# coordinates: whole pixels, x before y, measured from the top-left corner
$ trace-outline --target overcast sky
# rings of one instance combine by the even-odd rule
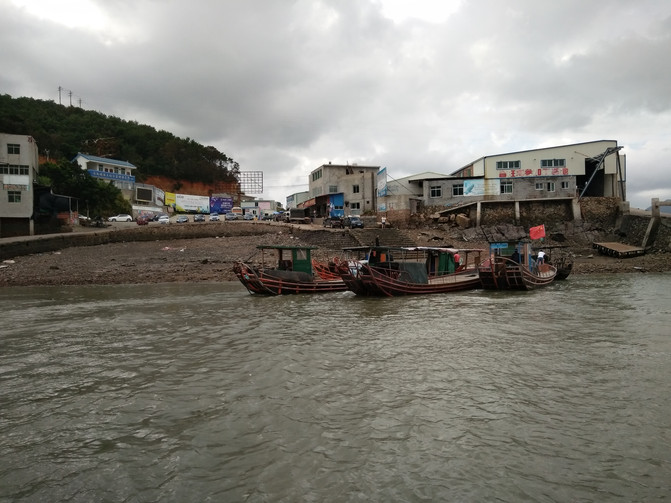
[[[627,192],[633,207],[648,208],[652,197],[671,198],[671,0],[477,0],[281,0],[0,0],[0,93],[59,101],[58,86],[72,91],[74,105],[150,125],[213,146],[239,162],[242,171],[264,171],[264,197],[284,202],[289,194],[307,189],[309,172],[325,162],[386,166],[392,179],[430,170],[447,174],[482,156],[601,139],[617,140],[627,157]],[[61,102],[69,104],[70,97],[63,92]]]

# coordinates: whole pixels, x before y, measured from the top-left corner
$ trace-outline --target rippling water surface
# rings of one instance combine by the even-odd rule
[[[251,297],[239,284],[26,288],[0,289],[3,310],[0,337],[0,500],[6,501],[648,501],[668,498],[671,481],[671,275],[579,276],[532,293],[473,292],[391,299],[360,299],[348,293],[272,298]]]

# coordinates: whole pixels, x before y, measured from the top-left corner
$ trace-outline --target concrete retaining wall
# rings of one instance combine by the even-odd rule
[[[127,228],[113,228],[37,236],[27,236],[0,240],[0,261],[13,257],[38,253],[51,252],[70,247],[91,246],[111,243],[179,239],[188,239],[234,235],[239,236],[287,232],[287,226],[259,222],[251,223],[230,223],[175,224],[165,225],[136,226]]]

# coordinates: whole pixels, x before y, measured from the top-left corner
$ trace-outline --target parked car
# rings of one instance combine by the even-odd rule
[[[188,223],[189,221],[189,219],[187,215],[179,215],[176,220],[176,223]]]
[[[237,214],[230,212],[232,213],[226,213],[225,216],[225,220],[237,220],[238,218]]]
[[[248,213],[243,215],[243,220],[254,220],[254,215],[250,213]]]
[[[350,229],[357,228],[364,228],[364,225],[362,220],[357,216],[347,216],[343,221],[343,226],[345,227],[349,227]]]
[[[218,213],[211,213],[209,217],[209,221],[220,221],[220,219]]]
[[[160,215],[158,218],[158,222],[161,224],[168,224],[170,223],[170,219],[169,215]]]
[[[323,220],[323,227],[338,228],[343,228],[343,221],[341,217],[328,217]]]
[[[125,214],[120,214],[118,215],[112,216],[108,218],[108,221],[113,222],[131,222],[133,219],[131,215]]]
[[[198,214],[194,215],[194,222],[205,222],[205,216],[202,214]]]

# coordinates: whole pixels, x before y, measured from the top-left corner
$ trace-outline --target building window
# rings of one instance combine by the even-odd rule
[[[569,190],[569,182],[567,181],[562,181],[561,184],[561,189],[567,190],[568,188]]]
[[[505,169],[519,169],[520,167],[521,162],[518,160],[514,161],[497,161],[496,165],[496,169],[504,170]]]
[[[20,153],[20,145],[18,144],[7,144],[7,151],[8,155],[16,154],[15,155],[21,154]]]
[[[435,198],[442,197],[442,187],[438,185],[439,186],[430,186],[429,195],[430,198]]]
[[[20,203],[21,201],[21,191],[8,191],[8,202],[11,203]]]
[[[542,191],[544,188],[544,184],[541,182],[536,182],[535,185],[535,190],[537,190]]]
[[[500,183],[500,190],[501,194],[512,194],[513,192],[513,185],[512,180],[501,180]]]
[[[550,192],[555,192],[555,182],[548,182],[547,185],[547,191]]]
[[[329,188],[329,193],[336,193],[338,192],[338,188],[337,185],[330,185]]]
[[[356,209],[356,210],[360,209],[360,203],[358,202],[354,202],[350,203],[350,209]]]
[[[565,159],[545,159],[541,160],[541,167],[545,168],[550,167],[564,167],[565,165]]]
[[[356,193],[355,194],[360,192],[360,188],[359,185],[353,185],[352,189],[352,193]]]
[[[461,184],[457,184],[453,185],[452,190],[452,195],[455,196],[463,196],[464,194],[464,187],[463,183]]]
[[[29,166],[25,165],[11,165],[7,164],[9,165],[0,166],[0,174],[25,175],[30,175],[30,170]]]
[[[312,181],[315,181],[321,178],[322,176],[322,171],[321,169],[313,173],[312,174]]]

